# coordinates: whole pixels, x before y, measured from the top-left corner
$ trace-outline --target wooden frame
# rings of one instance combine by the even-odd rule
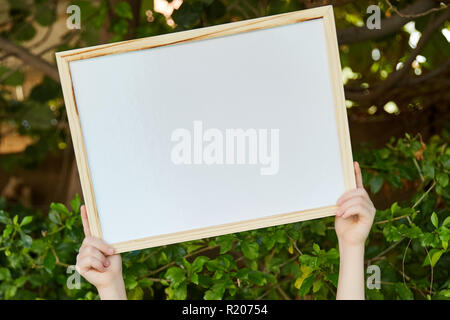
[[[325,31],[329,65],[340,148],[346,191],[355,188],[355,182],[350,141],[338,48],[332,5],[312,9],[254,19],[170,34],[85,48],[56,53],[56,58],[60,76],[76,158],[78,167],[92,235],[102,239],[102,234],[86,152],[74,93],[69,65],[71,61],[146,49],[174,44],[218,37],[256,30],[297,23],[310,20],[323,18]],[[208,237],[306,220],[334,215],[337,208],[335,205],[315,209],[274,215],[267,217],[194,230],[180,232],[113,244],[117,252],[122,252]]]

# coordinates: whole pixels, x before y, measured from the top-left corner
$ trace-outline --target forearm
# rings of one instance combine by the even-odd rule
[[[365,300],[364,290],[364,242],[360,245],[347,245],[339,243],[340,255],[340,262],[338,286],[336,299],[341,300]]]
[[[101,300],[127,300],[126,292],[124,282],[122,278],[120,278],[117,282],[112,284],[107,287],[98,287],[98,292]]]

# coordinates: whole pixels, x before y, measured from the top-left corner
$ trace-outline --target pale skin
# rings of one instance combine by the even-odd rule
[[[340,300],[364,300],[364,251],[365,243],[373,222],[376,210],[363,186],[360,165],[355,161],[354,166],[356,181],[356,189],[344,193],[337,201],[338,209],[335,220],[335,228],[339,243],[340,259],[340,267],[337,294],[336,298]],[[82,205],[81,214],[85,236],[83,243],[78,254],[76,266],[77,270],[85,279],[96,287],[101,299],[110,300],[114,299],[119,300],[127,299],[122,272],[122,263],[120,254],[115,254],[114,249],[103,241],[91,236],[86,208]]]

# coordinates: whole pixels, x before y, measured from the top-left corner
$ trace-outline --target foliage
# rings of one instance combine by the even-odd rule
[[[8,0],[0,24],[0,37],[27,50],[53,52],[95,45],[102,43],[145,37],[299,10],[312,6],[333,3],[338,32],[353,27],[355,36],[360,33],[367,16],[366,8],[370,5],[377,3],[383,12],[381,18],[395,18],[393,11],[385,1],[344,1],[276,0],[272,1],[260,0],[184,0],[182,5],[174,11],[170,19],[155,10],[153,0],[114,1],[108,0],[89,1],[85,0],[74,0],[67,3],[79,6],[81,13],[81,30],[64,30],[60,43],[45,45],[50,33],[39,33],[44,28],[61,28],[57,13],[65,3],[52,0]],[[412,30],[399,28],[392,32],[368,41],[364,38],[355,43],[344,43],[339,47],[347,93],[360,96],[348,102],[351,119],[379,118],[384,119],[414,113],[419,119],[429,110],[436,112],[450,100],[445,71],[449,57],[448,42],[438,28],[431,35],[420,54],[425,61],[413,63],[402,81],[396,81],[397,86],[376,99],[368,100],[364,97],[367,90],[378,87],[396,71],[398,64],[407,61],[412,48],[409,42],[413,37]],[[6,63],[6,58],[15,55],[2,51],[0,58],[0,124],[7,123],[12,124],[20,134],[32,136],[34,143],[21,153],[0,157],[0,167],[10,170],[16,167],[35,168],[49,154],[70,147],[67,122],[59,83],[46,77],[35,84],[31,94],[22,101],[15,96],[15,89],[28,81],[23,65],[36,66],[31,62],[18,60],[12,64]],[[428,24],[437,17],[428,14],[416,16],[413,29],[423,33]],[[414,1],[402,1],[397,3],[402,9]],[[379,58],[373,58],[374,49],[380,52]],[[388,101],[393,108],[383,108]],[[189,81],[189,79],[177,79],[173,81]],[[441,27],[449,28],[448,22]]]
[[[339,252],[332,217],[318,220],[296,223],[132,252],[122,255],[126,287],[130,299],[289,299],[335,299],[339,265]],[[364,148],[355,156],[361,164],[365,186],[372,191],[372,197],[381,192],[388,196],[395,195],[395,189],[401,190],[405,200],[391,204],[387,209],[377,211],[376,220],[366,245],[366,264],[377,264],[381,270],[381,289],[365,290],[368,299],[449,299],[450,293],[448,243],[449,239],[450,163],[449,133],[444,130],[442,137],[434,136],[426,145],[419,136],[393,140],[381,149]],[[68,265],[74,263],[77,250],[83,238],[79,210],[81,203],[78,194],[70,203],[71,210],[58,203],[52,203],[48,215],[18,206],[8,207],[5,201],[1,202],[0,221],[0,298],[13,299],[96,299],[97,294],[94,288],[83,280],[80,290],[69,290],[66,285]]]

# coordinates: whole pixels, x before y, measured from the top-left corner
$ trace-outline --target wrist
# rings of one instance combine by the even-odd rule
[[[339,275],[337,295],[336,298],[340,300],[364,300],[364,250],[365,248],[364,243],[349,243],[339,242],[340,263],[339,270]]]
[[[338,237],[338,241],[339,247],[340,249],[344,249],[355,250],[363,248],[364,250],[365,244],[365,240],[359,241],[347,241]]]
[[[339,242],[339,249],[341,260],[343,259],[341,258],[351,257],[349,256],[364,259],[364,255],[365,247],[364,243],[353,243]]]
[[[105,286],[97,286],[97,289],[101,300],[125,300],[127,299],[124,281],[122,277],[119,277],[121,278]]]

